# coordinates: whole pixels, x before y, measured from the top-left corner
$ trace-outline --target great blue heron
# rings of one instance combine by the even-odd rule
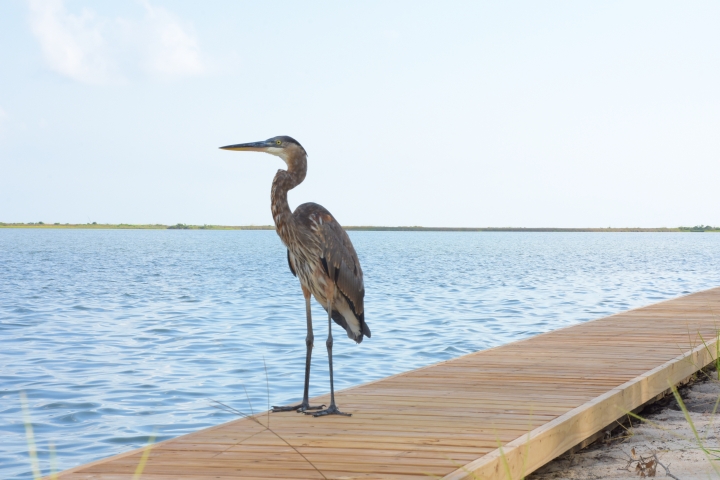
[[[333,414],[350,415],[342,412],[336,406],[334,394],[332,351],[332,320],[344,328],[350,338],[360,343],[364,336],[371,337],[371,333],[364,319],[364,287],[362,270],[355,250],[347,234],[327,209],[315,203],[304,203],[291,212],[287,199],[287,192],[297,186],[304,180],[307,170],[307,152],[297,141],[287,136],[277,136],[264,141],[219,147],[228,150],[265,152],[280,157],[287,165],[287,170],[279,169],[273,180],[271,194],[271,208],[276,230],[287,249],[287,259],[291,272],[299,279],[305,300],[307,322],[305,378],[303,400],[299,405],[283,407],[273,407],[273,412],[294,410],[320,416]],[[329,361],[331,400],[329,408],[323,409],[324,405],[309,406],[309,378],[314,337],[312,326],[310,298],[312,294],[328,313],[328,337],[326,343]]]

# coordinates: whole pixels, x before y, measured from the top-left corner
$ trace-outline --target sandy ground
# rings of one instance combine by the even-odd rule
[[[527,480],[574,479],[626,479],[647,477],[674,478],[681,480],[700,479],[720,479],[720,407],[717,414],[712,413],[720,394],[720,383],[717,379],[717,372],[709,372],[698,375],[698,379],[679,390],[704,446],[709,449],[718,449],[713,461],[702,451],[685,416],[672,395],[638,413],[648,422],[633,421],[631,426],[616,429],[604,440],[596,443],[577,453],[567,453],[528,476]],[[657,460],[669,470],[657,464]]]

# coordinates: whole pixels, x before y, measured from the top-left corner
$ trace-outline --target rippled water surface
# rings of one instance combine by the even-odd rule
[[[24,390],[42,472],[50,473],[52,444],[59,470],[143,445],[154,432],[160,441],[234,418],[212,407],[211,398],[244,410],[249,410],[247,393],[255,408],[268,408],[264,359],[267,365],[270,404],[297,400],[302,392],[305,345],[304,301],[297,281],[289,272],[283,247],[273,231],[0,230],[0,478],[32,478],[21,397]],[[366,318],[374,336],[357,346],[336,328],[334,356],[337,388],[343,388],[586,320],[720,285],[720,235],[705,233],[556,233],[350,232],[366,273]],[[316,344],[310,393],[314,396],[328,391],[327,357],[323,346],[328,327],[320,305],[314,304]]]

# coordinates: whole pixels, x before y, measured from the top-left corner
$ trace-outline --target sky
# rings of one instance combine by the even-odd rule
[[[212,2],[150,0],[111,2],[71,0],[0,1],[0,222],[123,223],[271,225],[269,198],[272,178],[283,161],[267,154],[221,151],[220,146],[289,134],[300,142],[310,155],[306,181],[288,194],[291,208],[310,200],[325,205],[342,225],[465,227],[669,227],[720,223],[720,2],[424,1],[298,2],[220,0]]]

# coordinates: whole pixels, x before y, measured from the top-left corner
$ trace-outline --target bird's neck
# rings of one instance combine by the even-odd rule
[[[289,243],[289,237],[294,220],[288,203],[287,196],[288,191],[294,188],[304,180],[307,170],[307,162],[306,155],[303,153],[287,159],[288,170],[278,170],[273,180],[271,194],[271,208],[274,221],[278,234],[287,246]]]

